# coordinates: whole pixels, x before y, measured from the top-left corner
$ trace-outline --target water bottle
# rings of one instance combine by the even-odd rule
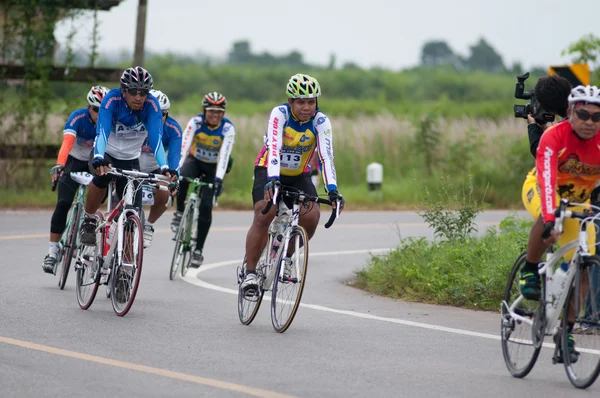
[[[556,297],[561,291],[564,287],[563,284],[567,276],[566,272],[563,268],[564,263],[559,267],[557,268],[552,277],[552,295],[553,295],[555,299]],[[568,268],[568,263],[567,266]],[[562,292],[565,293],[567,292]]]
[[[279,234],[275,239],[274,243],[273,243],[270,255],[271,256],[271,260],[273,260],[276,258],[277,252],[280,246],[283,236],[282,234]]]

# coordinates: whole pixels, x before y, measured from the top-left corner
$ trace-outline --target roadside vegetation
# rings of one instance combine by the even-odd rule
[[[526,248],[528,233],[533,223],[514,216],[506,217],[499,225],[478,233],[474,218],[483,210],[483,202],[473,197],[473,187],[468,180],[459,187],[451,185],[450,180],[441,179],[439,194],[433,194],[426,189],[422,190],[426,207],[420,214],[434,231],[435,239],[401,237],[397,248],[384,255],[371,257],[367,266],[356,273],[357,278],[351,285],[376,294],[403,300],[484,310],[497,311],[503,296],[507,278],[516,258]]]

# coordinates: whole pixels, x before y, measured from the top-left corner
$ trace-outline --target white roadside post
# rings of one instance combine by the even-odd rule
[[[381,199],[382,195],[382,191],[383,167],[381,164],[373,162],[367,166],[366,173],[366,178],[368,186],[369,191],[377,194]]]

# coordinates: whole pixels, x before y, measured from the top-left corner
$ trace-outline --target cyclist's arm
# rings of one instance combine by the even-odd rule
[[[334,164],[333,145],[333,136],[331,123],[328,117],[319,111],[314,119],[317,133],[317,149],[321,166],[322,176],[328,191],[337,190],[336,172]]]
[[[182,141],[180,155],[179,168],[181,168],[190,148],[195,134],[197,129],[203,122],[202,117],[196,116],[189,121],[187,126],[182,136]]]
[[[223,127],[223,141],[219,153],[215,179],[223,180],[226,171],[233,145],[235,141],[235,128],[233,124],[226,122]]]
[[[540,125],[536,123],[529,123],[528,126],[528,134],[530,146],[530,152],[535,159],[538,146],[542,135],[544,131]]]
[[[287,112],[282,111],[286,107],[275,107],[271,112],[267,127],[267,138],[266,142],[267,148],[267,178],[270,179],[274,178],[279,180],[280,174],[280,160],[281,154],[280,154],[283,142],[283,131],[288,117]]]
[[[103,160],[109,136],[111,133],[113,120],[113,116],[118,110],[118,104],[123,100],[121,92],[116,90],[113,90],[106,94],[98,113],[98,117],[96,127],[96,137],[94,145],[94,158],[99,158]]]
[[[181,155],[182,139],[182,133],[180,125],[173,119],[168,118],[166,122],[167,131],[168,135],[168,164],[170,169],[179,171]]]
[[[158,164],[161,169],[167,169],[168,167],[166,156],[162,142],[162,129],[163,131],[162,114],[160,105],[155,97],[149,96],[146,99],[144,108],[142,111],[148,135],[148,143]]]
[[[82,118],[86,117],[86,113],[82,113],[78,111],[74,111],[69,117],[65,125],[63,131],[63,141],[60,148],[57,158],[56,164],[61,164],[59,165],[65,166],[68,156],[75,143],[79,122]]]
[[[557,129],[552,129],[545,133],[541,138],[539,146],[537,150],[536,159],[537,179],[540,190],[540,194],[542,214],[544,222],[554,221],[555,218],[554,211],[557,205],[556,200],[556,188],[558,168],[558,150],[559,145]]]

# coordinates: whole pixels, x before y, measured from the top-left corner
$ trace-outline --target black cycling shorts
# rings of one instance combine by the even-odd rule
[[[282,185],[290,186],[300,190],[310,195],[317,196],[317,192],[315,187],[312,182],[310,173],[303,173],[297,176],[280,176],[280,181]],[[256,166],[254,172],[254,183],[252,191],[253,205],[264,200],[264,187],[267,183],[267,168],[259,166]],[[286,200],[286,205],[291,208],[293,205]]]

